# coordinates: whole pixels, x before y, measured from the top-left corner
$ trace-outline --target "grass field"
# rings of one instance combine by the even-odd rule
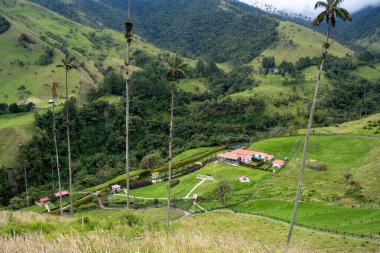
[[[249,194],[253,191],[253,187],[259,182],[271,174],[267,172],[252,169],[240,166],[235,166],[219,162],[214,162],[197,171],[178,178],[181,182],[179,184],[172,188],[172,197],[185,197],[201,180],[196,178],[197,174],[205,175],[209,175],[213,176],[215,181],[207,181],[207,180],[194,190],[191,194],[197,194],[204,197],[212,197],[214,200],[213,191],[217,184],[217,182],[225,180],[230,183],[233,194]],[[131,190],[131,195],[139,197],[156,198],[163,198],[167,197],[167,182],[160,182],[153,185]],[[246,176],[250,179],[250,183],[242,183],[238,180],[237,176]]]
[[[182,90],[187,92],[196,94],[200,94],[204,93],[207,89],[207,85],[205,81],[197,79],[182,79],[177,83],[177,87]]]
[[[316,164],[322,164],[327,166],[327,171],[315,171],[310,169],[306,169],[304,179],[303,193],[302,198],[305,199],[329,202],[351,203],[353,200],[345,196],[347,185],[344,180],[343,173],[351,170],[354,178],[363,188],[363,193],[368,200],[372,200],[376,203],[380,203],[380,186],[377,180],[379,178],[380,170],[378,166],[380,149],[380,138],[352,135],[329,135],[325,136],[311,136],[307,160],[309,165]],[[301,140],[300,147],[288,165],[274,177],[262,184],[258,192],[258,196],[291,199],[294,197],[298,180],[301,154],[303,145],[303,136],[276,138],[253,143],[250,149],[258,149],[270,153],[279,158],[286,157],[290,154],[297,141]]]
[[[17,155],[19,146],[27,142],[31,138],[34,127],[34,118],[33,113],[29,113],[25,114],[21,113],[22,114],[16,114],[4,115],[0,116],[0,138],[1,142],[0,147],[0,168],[1,166],[12,168],[17,164]]]
[[[325,36],[308,28],[286,21],[280,21],[280,24],[277,29],[279,34],[280,40],[271,47],[262,53],[263,56],[274,56],[276,61],[276,65],[278,65],[284,60],[295,63],[299,58],[307,56],[312,57],[318,57],[321,55],[322,45],[325,40]],[[350,50],[334,41],[328,53],[338,57],[345,57],[347,53],[353,55],[353,51]],[[261,56],[251,61],[251,65],[257,68],[261,68]]]
[[[372,234],[377,237],[380,230],[380,208],[349,208],[341,206],[310,202],[301,202],[298,211],[297,222],[305,225],[328,229],[336,231],[368,235]],[[252,200],[235,207],[236,210],[249,213],[256,213],[265,215],[278,217],[286,220],[291,221],[294,204],[291,202],[273,199],[261,199],[259,200]]]
[[[368,66],[361,66],[357,69],[351,72],[371,81],[376,82],[380,80],[380,63],[376,64],[372,67]]]
[[[215,211],[196,215],[172,222],[170,230],[164,229],[165,208],[133,211],[120,210],[86,211],[67,217],[51,216],[21,212],[0,212],[0,252],[39,252],[43,251],[56,252],[83,252],[85,248],[89,252],[126,252],[130,251],[137,252],[275,252],[283,252],[289,225],[264,218],[243,214],[235,214],[229,211]],[[295,227],[293,238],[288,252],[376,252],[379,248],[378,243],[346,237]],[[171,218],[175,219],[179,217],[179,213],[172,211]]]
[[[378,113],[365,118],[353,121],[348,122],[335,126],[323,127],[313,128],[313,133],[318,134],[351,134],[374,135],[380,135],[380,134],[375,134],[378,129],[380,133],[380,113]],[[307,129],[298,130],[298,134],[305,134]],[[374,124],[377,126],[372,126]]]

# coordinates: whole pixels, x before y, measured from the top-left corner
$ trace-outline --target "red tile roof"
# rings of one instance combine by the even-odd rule
[[[247,159],[251,158],[251,156],[245,155],[237,154],[231,152],[227,153],[219,154],[218,157],[234,160],[237,160],[239,158],[243,159]]]
[[[40,203],[44,203],[50,200],[49,199],[48,197],[42,197],[39,201]]]
[[[241,149],[237,149],[230,152],[232,153],[246,155],[255,156],[253,155],[265,156],[263,157],[273,158],[273,155],[265,153],[258,151],[247,150]]]
[[[69,192],[65,191],[62,191],[61,193],[62,197],[69,195]],[[60,193],[58,192],[56,192],[55,195],[55,197],[60,197]]]
[[[282,165],[281,166],[285,164],[285,161],[281,160],[276,160],[272,163],[278,165]]]

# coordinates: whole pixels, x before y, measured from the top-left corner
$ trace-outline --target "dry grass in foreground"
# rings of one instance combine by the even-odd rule
[[[8,253],[21,252],[35,253],[39,252],[60,253],[79,253],[108,252],[112,253],[131,252],[211,252],[253,252],[257,253],[266,252],[283,252],[284,249],[273,248],[256,242],[247,240],[242,237],[230,236],[212,236],[199,233],[194,233],[184,230],[178,230],[174,233],[158,232],[144,233],[138,237],[132,238],[118,234],[103,232],[92,233],[83,235],[75,233],[71,235],[52,237],[34,234],[17,236],[0,237],[0,252]],[[299,252],[313,252],[304,248],[291,248],[288,252],[298,253]]]

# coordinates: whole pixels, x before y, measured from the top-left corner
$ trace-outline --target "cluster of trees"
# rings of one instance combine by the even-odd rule
[[[326,64],[326,77],[328,77],[331,83],[331,87],[329,91],[325,93],[321,101],[321,110],[316,115],[316,119],[317,123],[325,125],[344,122],[344,121],[353,120],[378,111],[380,110],[380,106],[378,102],[380,98],[380,79],[372,81],[366,79],[356,74],[352,74],[351,70],[358,68],[358,64],[350,56],[342,59],[331,58]]]
[[[0,34],[4,33],[10,28],[10,24],[4,17],[0,15]]]
[[[7,103],[0,103],[0,114],[11,113],[28,112],[35,108],[35,104],[31,102],[28,102],[28,98],[32,95],[32,92],[29,90],[23,85],[21,85],[17,90],[18,99],[23,103],[20,105],[16,103],[12,103],[8,105]],[[8,94],[4,94],[2,98],[6,101],[9,97]]]
[[[24,33],[21,33],[18,37],[17,42],[23,47],[27,49],[29,49],[31,44],[36,44],[35,40],[30,36]]]
[[[37,61],[37,64],[44,66],[48,65],[53,63],[54,55],[55,55],[54,50],[53,48],[48,48],[44,50],[44,51],[39,57]]]

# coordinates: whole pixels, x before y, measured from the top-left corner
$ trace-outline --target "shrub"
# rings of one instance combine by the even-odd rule
[[[42,55],[38,58],[37,63],[38,64],[44,66],[51,64],[53,61],[54,53],[54,49],[49,48],[47,49],[46,49]]]
[[[138,178],[139,180],[149,178],[152,174],[150,170],[145,170],[140,173]]]
[[[180,180],[179,179],[175,179],[171,181],[171,188],[172,188],[179,184],[180,182]]]
[[[0,15],[0,34],[4,33],[10,28],[10,24],[4,17]]]
[[[24,33],[21,33],[18,38],[17,40],[19,44],[25,48],[28,48],[29,44],[36,44],[36,42],[28,35]]]
[[[13,103],[9,105],[9,111],[12,113],[17,113],[21,111],[19,107],[16,103]]]
[[[142,223],[142,219],[138,216],[132,213],[128,212],[120,215],[120,217],[121,221],[128,225],[134,227],[132,226],[141,225]]]
[[[139,188],[145,186],[151,185],[153,184],[150,180],[144,179],[143,180],[139,180],[131,183],[130,185],[130,189],[134,189]]]

